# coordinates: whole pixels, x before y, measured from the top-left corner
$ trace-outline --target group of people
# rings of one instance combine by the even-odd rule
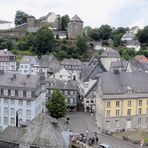
[[[88,133],[87,129],[85,134],[81,134],[78,136],[77,136],[75,140],[77,140],[86,144],[90,146],[91,146],[98,143],[99,141],[98,136],[96,132],[92,133]]]

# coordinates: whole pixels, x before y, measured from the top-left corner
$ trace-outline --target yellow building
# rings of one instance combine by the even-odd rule
[[[147,73],[137,72],[130,73],[126,72],[115,73],[107,72],[108,73],[104,73],[99,77],[98,94],[96,101],[96,117],[98,125],[103,129],[117,130],[118,129],[128,129],[141,127],[145,129],[148,125],[148,75]]]

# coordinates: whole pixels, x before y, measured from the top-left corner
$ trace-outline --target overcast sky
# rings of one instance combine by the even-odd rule
[[[33,15],[37,18],[38,18],[45,15],[49,12],[53,12],[56,14],[64,15],[67,14],[71,17],[76,14],[84,21],[84,26],[98,27],[103,24],[108,24],[115,27],[122,26],[126,27],[129,26],[129,27],[137,25],[141,27],[148,25],[148,0],[0,0],[0,19],[6,20],[9,21],[14,21],[15,14],[17,10],[21,10],[31,15]]]

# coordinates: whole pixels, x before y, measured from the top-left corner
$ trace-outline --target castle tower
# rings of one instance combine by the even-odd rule
[[[76,15],[69,21],[67,30],[68,32],[68,37],[71,39],[75,39],[79,36],[82,35],[83,31],[83,21]]]
[[[30,27],[35,27],[35,17],[33,16],[28,16],[27,19],[27,26]]]

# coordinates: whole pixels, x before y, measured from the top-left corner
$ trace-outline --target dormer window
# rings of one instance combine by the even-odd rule
[[[131,87],[129,86],[127,86],[126,91],[126,93],[131,94],[133,93],[133,91]]]

